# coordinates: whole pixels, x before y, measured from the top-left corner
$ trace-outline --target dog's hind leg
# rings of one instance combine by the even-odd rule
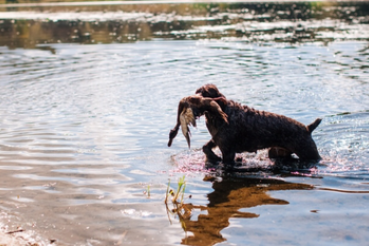
[[[207,160],[205,161],[213,162],[217,162],[222,160],[221,158],[214,153],[212,149],[217,146],[213,140],[210,140],[208,143],[203,146],[203,152],[205,153]]]

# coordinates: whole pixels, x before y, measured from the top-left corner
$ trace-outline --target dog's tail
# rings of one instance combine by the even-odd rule
[[[317,118],[315,121],[307,126],[309,133],[312,133],[317,127],[321,122],[322,120],[321,118]]]

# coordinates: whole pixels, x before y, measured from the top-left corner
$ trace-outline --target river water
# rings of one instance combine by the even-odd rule
[[[37,238],[40,245],[55,240],[57,245],[304,245],[365,245],[369,240],[369,106],[369,27],[368,2],[332,3],[233,3],[201,4],[197,3],[167,4],[159,3],[147,4],[55,6],[0,5],[0,209],[3,229],[8,232],[22,228],[27,236]],[[204,156],[200,148],[210,139],[203,118],[199,119],[197,129],[192,129],[191,150],[180,133],[171,148],[167,147],[169,130],[175,125],[177,104],[181,98],[192,94],[204,83],[214,83],[226,97],[255,108],[286,115],[307,124],[320,117],[324,120],[312,135],[324,160],[314,169],[302,171],[291,169],[276,171],[264,150],[254,154],[243,154],[245,168],[254,167],[243,173],[220,174],[204,169]],[[168,210],[164,201],[167,188],[177,190],[178,179],[185,176],[186,186],[182,208],[168,200]]]

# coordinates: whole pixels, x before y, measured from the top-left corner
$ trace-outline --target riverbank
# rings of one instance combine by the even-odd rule
[[[40,246],[55,245],[55,240],[51,240],[47,242],[49,240],[45,240],[40,236],[33,230],[25,229],[22,227],[22,223],[19,223],[15,217],[10,215],[3,211],[0,211],[0,246]]]

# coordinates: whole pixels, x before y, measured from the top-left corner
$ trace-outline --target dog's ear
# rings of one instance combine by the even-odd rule
[[[227,121],[228,116],[223,111],[221,107],[217,101],[212,98],[207,97],[195,96],[191,96],[187,97],[187,103],[188,101],[190,107],[193,108],[201,108],[202,111],[208,111],[209,113],[219,117],[225,122],[228,124],[228,119]],[[223,102],[223,99],[226,103],[226,98],[218,98],[218,102]]]
[[[222,108],[227,105],[227,99],[223,97],[219,97],[212,99],[217,102]]]

